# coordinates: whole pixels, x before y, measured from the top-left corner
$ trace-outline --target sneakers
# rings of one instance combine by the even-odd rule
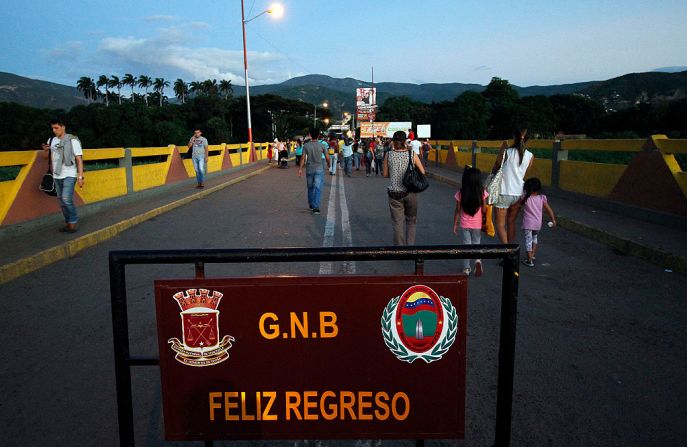
[[[483,267],[481,261],[482,260],[476,260],[475,263],[475,271],[474,275],[475,277],[479,277],[482,276],[483,272]]]
[[[525,265],[529,267],[535,267],[535,265],[533,261],[526,259],[525,259],[521,262]]]
[[[315,214],[320,214],[320,209],[318,208],[316,208],[312,210],[312,213]]]

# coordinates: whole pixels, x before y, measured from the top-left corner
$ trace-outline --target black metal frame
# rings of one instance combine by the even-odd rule
[[[196,278],[204,278],[204,263],[316,262],[327,261],[378,261],[415,260],[415,274],[424,275],[424,260],[471,259],[502,259],[503,270],[500,327],[495,438],[495,447],[506,447],[510,445],[517,308],[520,249],[518,245],[473,245],[467,246],[445,245],[440,246],[295,248],[251,249],[161,250],[126,251],[110,251],[109,264],[116,384],[120,446],[134,446],[134,425],[131,378],[131,366],[159,366],[159,359],[135,357],[130,356],[125,271],[126,265],[158,264],[195,264]],[[213,441],[205,441],[205,446],[211,446]],[[424,445],[423,440],[418,440],[417,445]]]

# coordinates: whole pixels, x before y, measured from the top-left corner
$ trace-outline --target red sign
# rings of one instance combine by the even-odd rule
[[[422,438],[463,439],[464,431],[467,282],[463,275],[371,277],[347,276],[210,279],[155,281],[165,431],[167,440],[270,439],[407,439]]]

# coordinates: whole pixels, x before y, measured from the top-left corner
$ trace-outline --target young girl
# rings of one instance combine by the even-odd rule
[[[548,203],[547,196],[541,193],[541,181],[537,178],[530,178],[525,181],[524,186],[524,195],[522,199],[523,211],[522,227],[524,231],[527,259],[522,262],[529,267],[535,267],[534,262],[538,245],[538,234],[542,224],[543,209],[546,211],[552,221],[548,225],[552,227],[556,225],[556,221],[554,213]]]
[[[463,245],[480,244],[483,219],[485,215],[485,206],[488,195],[482,184],[480,170],[472,167],[466,167],[463,174],[461,185],[461,190],[455,194],[456,205],[454,216],[453,232],[457,235],[460,222],[461,237]],[[475,276],[478,277],[482,275],[483,271],[481,260],[475,260]],[[471,271],[469,259],[464,259],[464,273],[469,275]]]

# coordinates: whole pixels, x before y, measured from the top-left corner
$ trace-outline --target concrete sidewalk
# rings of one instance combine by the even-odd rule
[[[594,200],[586,200],[583,195],[572,200],[573,193],[559,192],[552,188],[544,188],[546,194],[550,199],[550,204],[556,215],[559,226],[612,247],[620,253],[639,257],[661,266],[665,269],[687,274],[687,233],[683,229],[652,223],[602,209],[593,205]],[[459,188],[462,172],[441,167],[434,167],[430,165],[428,169],[430,177]],[[623,204],[616,207],[622,209]]]
[[[105,241],[134,226],[167,212],[235,184],[274,167],[268,166],[266,161],[256,163],[208,175],[203,189],[195,188],[196,182],[194,178],[177,183],[143,191],[135,194],[79,208],[79,231],[73,234],[61,233],[57,230],[64,225],[61,213],[0,229],[0,243],[3,247],[0,262],[0,284],[72,256],[84,249]]]

